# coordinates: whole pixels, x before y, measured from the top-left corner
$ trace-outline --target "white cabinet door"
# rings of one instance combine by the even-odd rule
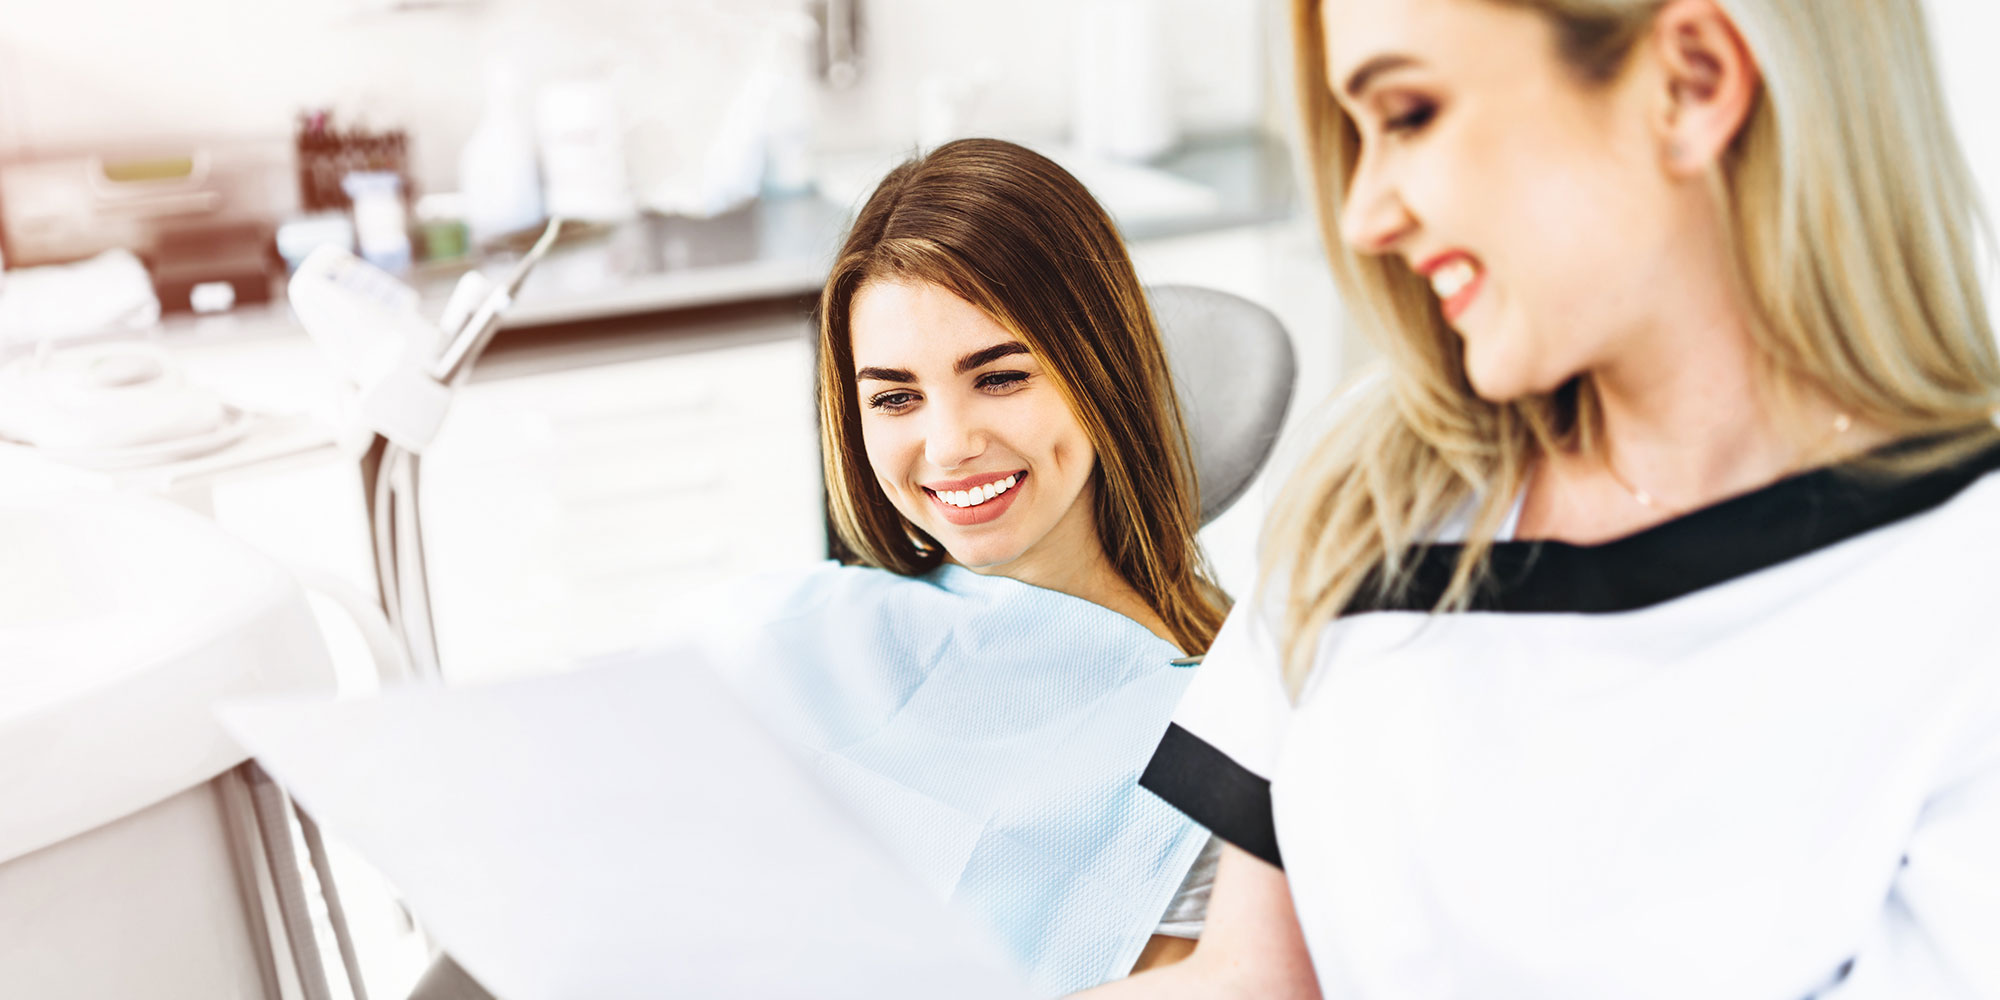
[[[699,599],[725,580],[824,558],[825,542],[809,347],[801,338],[515,377],[466,387],[425,461],[424,509],[431,582],[443,669],[454,683],[557,669],[578,658],[625,649],[682,626]]]

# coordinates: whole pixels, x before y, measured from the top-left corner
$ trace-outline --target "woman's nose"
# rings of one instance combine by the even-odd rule
[[[1343,240],[1357,252],[1370,255],[1390,252],[1400,240],[1414,228],[1415,220],[1392,184],[1386,182],[1379,169],[1373,169],[1364,161],[1352,178],[1340,210],[1339,225]]]
[[[965,407],[946,405],[933,405],[929,410],[925,441],[925,456],[930,465],[942,470],[956,469],[983,454],[988,436],[977,421],[976,416]]]

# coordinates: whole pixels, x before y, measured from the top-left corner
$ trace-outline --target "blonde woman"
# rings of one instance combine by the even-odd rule
[[[1297,0],[1294,21],[1305,128],[1336,278],[1388,356],[1387,373],[1354,390],[1341,425],[1299,472],[1268,533],[1265,586],[1231,614],[1141,781],[1227,840],[1202,940],[1188,961],[1105,988],[1103,996],[1419,998],[1911,998],[2000,996],[2000,476],[2000,365],[1976,273],[1978,210],[1944,111],[1917,0]]]

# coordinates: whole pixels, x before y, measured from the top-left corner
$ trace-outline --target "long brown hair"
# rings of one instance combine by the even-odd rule
[[[1131,262],[1111,219],[1078,181],[1050,160],[1012,142],[965,138],[892,169],[865,204],[836,259],[819,304],[819,405],[823,455],[832,527],[855,561],[910,576],[930,571],[946,557],[941,546],[900,515],[874,479],[863,446],[850,331],[853,297],[870,280],[920,281],[938,285],[980,309],[1021,340],[1046,367],[1097,453],[1092,478],[1095,528],[1105,555],[1189,654],[1206,650],[1226,611],[1227,601],[1206,571],[1196,537],[1199,507],[1188,442],[1161,339]]]

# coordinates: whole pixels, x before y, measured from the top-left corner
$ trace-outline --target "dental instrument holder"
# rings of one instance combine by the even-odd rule
[[[416,676],[432,683],[442,679],[425,564],[420,509],[420,457],[440,428],[453,393],[491,341],[528,274],[554,244],[563,220],[555,217],[502,283],[495,284],[476,271],[464,275],[435,326],[417,312],[418,295],[396,279],[339,248],[325,247],[313,253],[294,276],[288,292],[295,312],[317,343],[359,386],[359,397],[339,434],[342,447],[358,456],[377,581],[383,609],[405,647]]]

